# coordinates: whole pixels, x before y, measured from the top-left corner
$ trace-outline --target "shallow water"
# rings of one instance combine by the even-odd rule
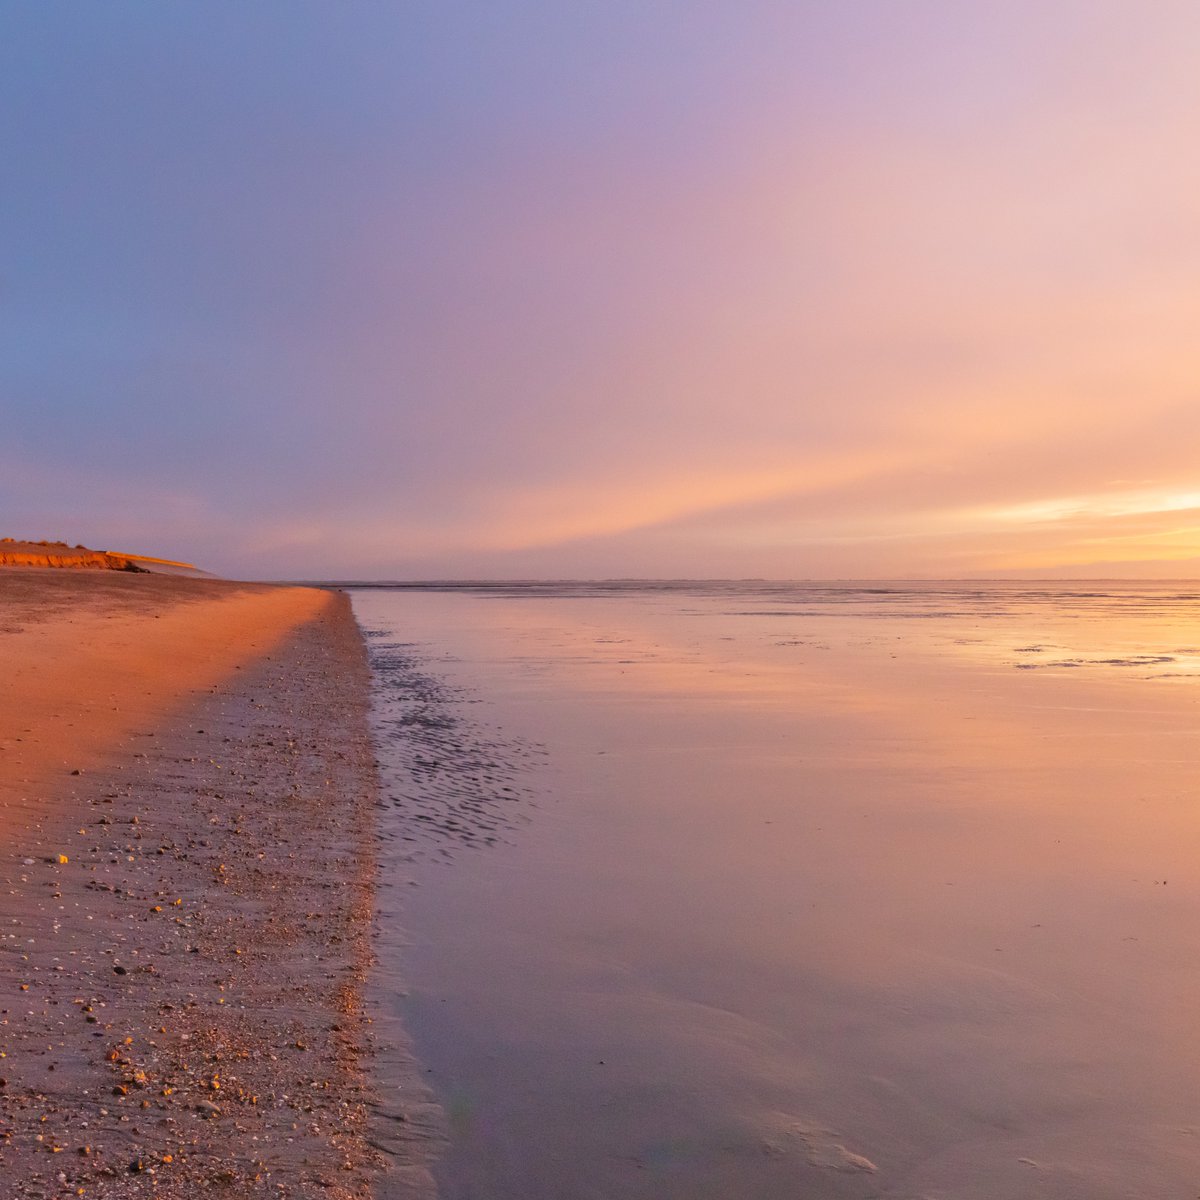
[[[370,637],[377,682],[376,722],[390,806],[384,823],[394,936],[381,942],[381,975],[407,983],[395,1003],[448,1117],[452,1140],[436,1172],[446,1200],[899,1197],[1159,1198],[1200,1195],[1200,1035],[1200,858],[1200,594],[1189,585],[1188,584],[546,585],[355,591],[355,611]]]

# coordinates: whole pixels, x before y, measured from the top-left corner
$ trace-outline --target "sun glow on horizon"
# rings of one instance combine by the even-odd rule
[[[869,20],[851,6],[823,5],[475,5],[457,14],[388,4],[341,13],[266,1],[214,23],[195,7],[73,5],[70,21],[14,8],[0,42],[0,101],[25,117],[8,131],[5,228],[24,251],[5,266],[0,392],[5,398],[0,507],[12,524],[94,544],[138,543],[242,577],[454,575],[942,576],[1004,570],[1156,570],[1200,556],[1199,400],[1200,171],[1193,148],[1200,101],[1200,25],[1188,5],[874,4]]]
[[[1037,524],[1082,519],[1115,518],[1196,510],[1200,510],[1200,491],[1177,491],[1148,489],[1113,493],[1100,493],[1031,501],[1007,506],[972,510],[972,514],[984,520],[1017,524]]]

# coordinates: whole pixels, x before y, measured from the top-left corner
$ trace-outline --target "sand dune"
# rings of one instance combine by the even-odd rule
[[[81,545],[72,546],[67,543],[44,541],[36,542],[5,538],[0,540],[0,566],[9,567],[101,570],[204,575],[194,564],[154,557],[120,552],[93,550]]]

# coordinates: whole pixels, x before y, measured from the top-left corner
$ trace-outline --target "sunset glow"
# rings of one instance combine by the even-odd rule
[[[850,1196],[1173,1200],[1197,1194],[1200,755],[1200,4],[1193,0],[175,0],[0,0],[0,799],[6,972],[0,972],[0,1177],[23,1197],[337,1196],[341,1200],[847,1200]]]
[[[2,134],[12,186],[0,203],[16,254],[3,273],[1,503],[18,532],[160,547],[222,570],[286,576],[935,576],[1003,573],[1186,575],[1200,567],[1198,278],[1200,189],[1192,114],[1200,110],[1200,22],[1192,5],[1016,4],[894,6],[716,5],[685,13],[645,5],[469,6],[454,17],[384,5],[354,15],[268,4],[235,18],[133,4],[67,5],[60,23],[12,8],[0,29],[0,99],[23,119]]]

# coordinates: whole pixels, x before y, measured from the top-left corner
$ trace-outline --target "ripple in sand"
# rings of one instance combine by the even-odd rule
[[[536,794],[526,781],[529,767],[545,756],[543,746],[507,736],[464,713],[465,706],[479,703],[470,690],[453,685],[428,670],[428,660],[414,644],[386,640],[383,631],[368,631],[370,660],[375,680],[375,732],[383,750],[380,768],[387,800],[413,818],[392,834],[411,844],[413,862],[432,853],[448,858],[452,849],[487,847],[501,841],[527,819]]]

